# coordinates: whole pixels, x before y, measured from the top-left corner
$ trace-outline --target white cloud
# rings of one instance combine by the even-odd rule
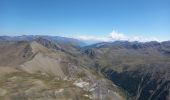
[[[109,34],[111,39],[114,40],[127,40],[129,38],[123,34],[118,32],[114,30]]]
[[[105,42],[120,41],[118,40],[123,41],[137,41],[141,42],[154,41],[158,41],[160,40],[154,37],[150,37],[136,36],[128,36],[124,34],[114,30],[106,36],[105,37],[91,36],[87,35],[89,36],[85,35],[83,35],[75,37],[74,38],[85,41],[101,42]]]
[[[128,36],[122,33],[120,33],[116,31],[113,30],[110,34],[110,36],[114,42],[114,40],[119,40],[132,41],[146,42],[149,41],[158,41],[160,40],[154,37],[150,37],[136,36]]]

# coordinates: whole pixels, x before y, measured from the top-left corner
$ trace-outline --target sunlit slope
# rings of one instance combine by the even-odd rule
[[[42,41],[47,45],[41,44],[43,43],[36,40],[35,41],[27,42],[21,41],[23,42],[7,42],[1,46],[0,50],[1,60],[7,62],[0,63],[0,69],[1,67],[0,74],[0,97],[3,100],[28,100],[26,99],[33,100],[57,100],[55,99],[64,100],[105,100],[124,100],[125,94],[116,86],[112,85],[112,82],[106,79],[101,75],[95,72],[92,68],[93,62],[85,55],[81,54],[78,50],[75,56],[75,53],[65,51],[63,48],[58,49],[56,44],[48,40]]]

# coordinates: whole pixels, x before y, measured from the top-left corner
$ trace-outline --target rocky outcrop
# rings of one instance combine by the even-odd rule
[[[94,58],[96,55],[95,50],[91,49],[87,49],[83,52],[91,58]]]
[[[58,50],[62,50],[62,49],[59,45],[48,40],[40,37],[34,40],[36,41],[36,42],[42,45],[47,48],[52,49]]]

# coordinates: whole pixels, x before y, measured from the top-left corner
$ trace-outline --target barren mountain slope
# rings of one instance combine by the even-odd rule
[[[0,66],[7,66],[18,67],[16,66],[32,58],[33,55],[31,51],[32,48],[30,46],[28,42],[21,41],[19,42],[0,42]]]
[[[4,62],[0,63],[3,70],[0,71],[0,73],[4,73],[6,74],[1,74],[0,79],[0,98],[3,100],[53,100],[57,99],[64,100],[88,100],[92,99],[103,100],[124,100],[125,94],[120,91],[118,87],[114,86],[110,81],[97,74],[94,70],[90,69],[92,64],[86,64],[86,56],[81,55],[75,56],[60,49],[56,49],[52,47],[42,45],[35,41],[33,42],[16,42],[1,44],[0,53],[2,59],[8,62]],[[55,43],[51,45],[55,46]],[[4,66],[8,66],[5,69]],[[9,59],[9,63],[7,60]]]

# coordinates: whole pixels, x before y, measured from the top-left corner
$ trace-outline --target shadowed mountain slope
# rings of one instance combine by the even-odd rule
[[[96,67],[95,65],[96,70],[102,72],[107,78],[111,80],[117,85],[121,87],[126,91],[128,92],[131,97],[135,100],[169,100],[170,96],[170,57],[169,53],[170,49],[170,42],[168,41],[160,43],[158,42],[149,42],[145,43],[135,42],[119,41],[115,41],[117,42],[109,43],[102,43],[96,44],[86,47],[85,47],[81,50],[96,62]]]

